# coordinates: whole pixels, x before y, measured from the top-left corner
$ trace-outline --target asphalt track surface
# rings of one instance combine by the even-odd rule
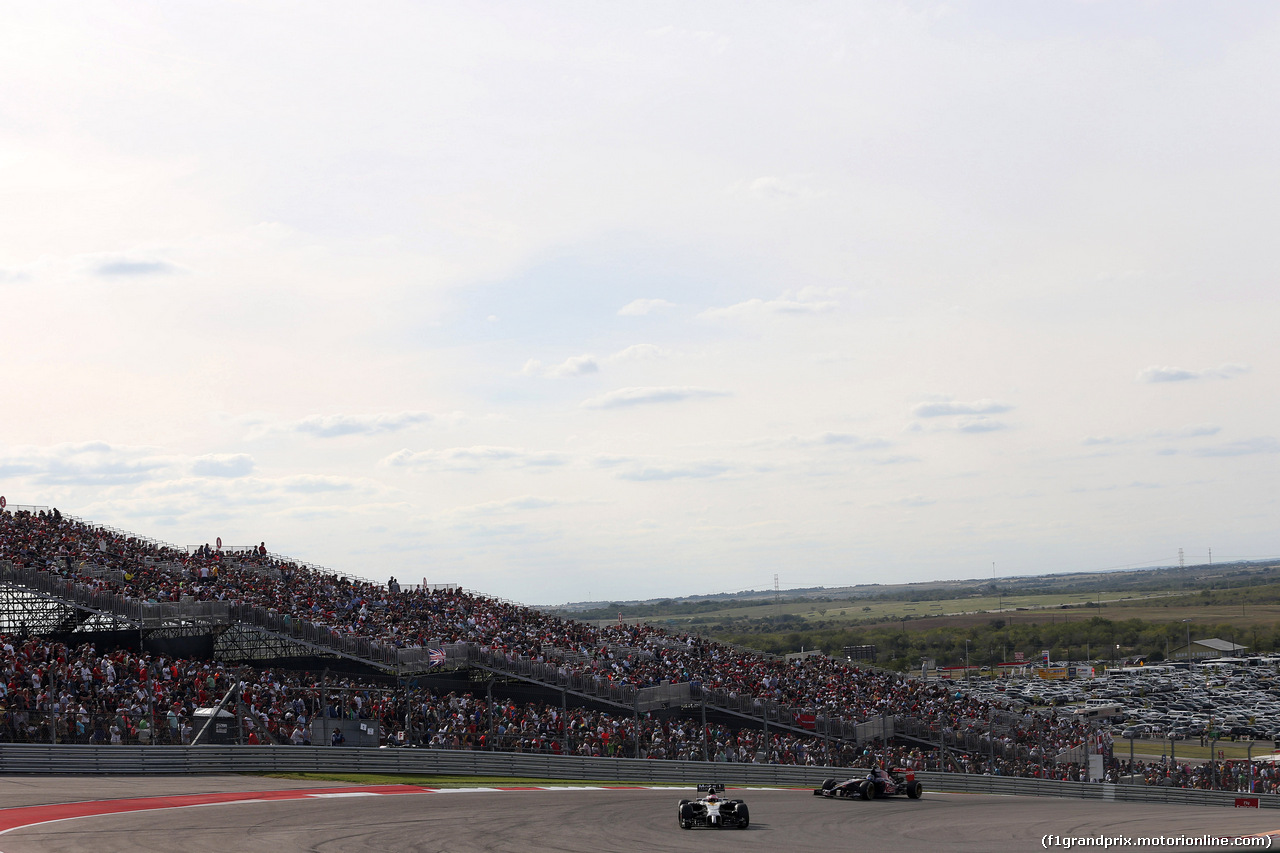
[[[1280,811],[930,793],[918,802],[899,797],[870,802],[826,800],[798,790],[729,789],[730,796],[748,801],[753,822],[748,830],[679,830],[676,820],[676,800],[694,795],[677,789],[499,790],[432,791],[413,786],[351,786],[238,776],[199,777],[0,777],[0,850],[4,853],[113,853],[126,851],[284,853],[296,851],[437,851],[441,853],[566,851],[590,853],[645,851],[822,851],[1024,851],[1067,848],[1043,845],[1045,835],[1142,837],[1179,835],[1236,837],[1280,832]],[[1268,849],[1176,844],[1145,849]],[[130,808],[124,813],[73,815]]]

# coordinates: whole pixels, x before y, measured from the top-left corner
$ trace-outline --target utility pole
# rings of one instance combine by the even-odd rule
[[[993,585],[997,586],[998,604],[998,612],[1002,612],[1003,608],[1002,603],[1002,596],[1003,592],[1001,588],[999,588],[996,579],[996,565],[994,561],[992,562],[993,580]]]
[[[494,680],[491,674],[486,685],[488,720],[488,746],[490,750],[495,750],[499,748],[494,744],[495,724],[495,716],[493,700],[493,690]]]
[[[561,719],[560,718],[561,730],[561,750],[563,755],[570,755],[569,732],[567,706],[567,688],[561,687],[562,698]]]
[[[703,757],[705,762],[710,762],[709,736],[707,727],[706,712],[706,696],[705,692],[701,692],[701,721],[703,737]]]

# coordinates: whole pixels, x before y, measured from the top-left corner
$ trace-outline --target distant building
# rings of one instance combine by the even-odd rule
[[[1227,656],[1236,656],[1242,654],[1248,647],[1217,638],[1197,640],[1191,641],[1190,646],[1183,646],[1172,650],[1171,657],[1175,660],[1202,660]]]

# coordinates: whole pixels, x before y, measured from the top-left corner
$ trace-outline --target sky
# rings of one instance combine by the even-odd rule
[[[0,492],[11,506],[44,506],[179,546],[267,544],[269,550],[367,579],[454,584],[527,604],[665,597],[745,590],[1011,576],[1157,565],[1278,556],[1280,337],[1280,4],[1167,2],[282,2],[6,3],[0,28]]]

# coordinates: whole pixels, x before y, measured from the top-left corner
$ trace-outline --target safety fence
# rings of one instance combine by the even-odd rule
[[[227,747],[209,746],[103,747],[84,746],[0,745],[0,775],[109,775],[259,773],[363,773],[413,775],[452,775],[679,785],[713,782],[742,786],[763,785],[803,788],[819,787],[825,778],[849,778],[850,770],[827,767],[625,759],[419,749],[360,749],[341,747]],[[1196,790],[1129,784],[1070,782],[968,774],[919,772],[915,774],[927,792],[955,792],[1159,803],[1201,806],[1236,806],[1238,798],[1247,797],[1261,808],[1280,808],[1279,795]]]

